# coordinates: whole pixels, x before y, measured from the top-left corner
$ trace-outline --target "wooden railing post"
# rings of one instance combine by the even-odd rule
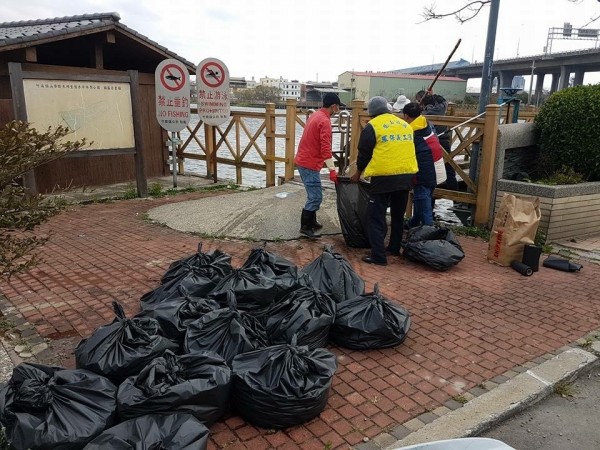
[[[275,103],[267,103],[265,106],[265,124],[266,128],[265,132],[266,142],[266,159],[265,163],[266,179],[266,187],[270,187],[275,186],[275,132],[276,130]]]
[[[352,173],[347,173],[347,175],[352,175],[356,168],[355,164],[356,164],[358,153],[358,144],[360,133],[360,115],[364,109],[364,101],[356,99],[352,100],[351,107],[352,114],[351,119],[351,126],[349,139],[350,145],[349,162]]]
[[[210,125],[204,124],[205,138],[206,162],[207,178],[213,178],[216,183],[217,180],[217,175],[216,152],[216,135],[214,127]]]
[[[481,149],[480,166],[478,171],[477,188],[477,199],[474,220],[474,225],[482,225],[489,226],[490,210],[493,206],[493,201],[491,197],[495,182],[495,170],[496,151],[500,110],[500,105],[489,104],[486,108],[483,142]]]
[[[287,181],[294,179],[294,164],[295,148],[296,126],[297,104],[297,99],[286,99],[286,132],[285,155],[286,160],[285,165],[284,180]]]

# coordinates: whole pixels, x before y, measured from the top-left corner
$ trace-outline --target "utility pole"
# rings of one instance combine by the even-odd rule
[[[490,12],[488,25],[485,52],[482,71],[482,77],[478,110],[479,114],[483,113],[489,101],[492,82],[492,71],[494,51],[495,42],[497,27],[499,6],[500,0],[491,0]],[[469,177],[475,182],[478,177],[478,163],[480,147],[477,143],[473,148],[469,169]]]

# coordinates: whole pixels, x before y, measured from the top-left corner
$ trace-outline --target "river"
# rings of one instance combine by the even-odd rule
[[[266,176],[264,171],[242,168],[242,185],[264,188],[266,184]],[[187,159],[183,164],[186,172],[205,176],[207,172],[205,161]],[[218,164],[217,174],[219,179],[235,182],[236,178],[234,165]],[[252,137],[264,122],[263,118],[244,117],[243,121]],[[263,164],[263,161],[256,149],[252,146],[243,161]],[[275,147],[276,156],[285,157],[285,138],[276,138]],[[282,134],[286,133],[286,122],[285,117],[276,117],[276,133]],[[226,145],[222,144],[216,156],[230,159],[234,158]],[[246,133],[241,128],[239,145],[242,152],[250,141]],[[285,164],[281,162],[275,162],[275,180],[279,176],[283,176],[285,172]],[[186,149],[186,152],[203,154],[196,141],[192,140]],[[262,152],[266,152],[266,142],[263,131],[256,141],[258,147]],[[264,112],[264,108],[240,107],[232,107],[233,111]],[[333,150],[340,149],[340,133],[333,133]],[[302,135],[303,127],[296,124],[296,149]],[[233,130],[228,134],[228,140],[235,150],[235,134]],[[193,115],[188,126],[193,129],[199,120],[197,115]],[[199,141],[204,143],[204,129],[202,126],[196,135]],[[184,142],[191,134],[186,130],[181,131],[181,138]],[[285,109],[277,109],[277,114],[285,114]],[[221,137],[217,133],[217,140]],[[221,129],[227,126],[223,125]]]

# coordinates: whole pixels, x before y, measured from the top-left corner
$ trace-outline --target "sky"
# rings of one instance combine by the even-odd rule
[[[337,76],[346,71],[383,71],[444,62],[458,41],[463,40],[451,60],[483,61],[489,12],[489,5],[473,20],[461,24],[453,17],[425,22],[422,15],[425,7],[435,4],[432,0],[277,0],[142,0],[28,0],[19,2],[2,0],[0,4],[0,20],[8,22],[95,13],[118,12],[123,24],[148,37],[195,64],[208,57],[221,59],[227,66],[231,76],[259,79],[265,77],[304,81],[337,81]],[[562,27],[564,22],[570,22],[574,28],[581,28],[600,14],[600,2],[596,0],[501,0],[494,55],[495,59],[542,54],[550,27]],[[552,45],[553,52],[590,48],[594,48],[595,41],[578,41],[556,40]],[[438,0],[436,9],[441,13],[463,6],[467,0]],[[600,82],[600,73],[585,76],[584,84]],[[600,28],[599,19],[586,28]]]

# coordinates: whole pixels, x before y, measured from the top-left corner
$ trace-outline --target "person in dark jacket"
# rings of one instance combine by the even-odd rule
[[[413,215],[407,224],[410,228],[420,225],[433,225],[433,216],[431,203],[433,192],[436,186],[444,181],[446,177],[443,161],[443,150],[437,136],[426,119],[421,113],[420,104],[412,102],[404,107],[403,112],[405,121],[409,123],[414,132],[414,140],[418,165],[418,172],[415,178],[413,188]]]
[[[367,235],[371,249],[370,255],[362,257],[363,261],[370,264],[387,265],[387,253],[398,256],[400,252],[404,219],[412,179],[418,168],[413,140],[413,130],[405,121],[393,114],[386,98],[376,95],[368,102],[368,113],[372,118],[360,134],[358,145],[357,170],[351,177],[351,182],[358,182],[361,176],[370,177],[369,190],[370,199],[367,208]],[[385,247],[385,240],[388,229],[386,215],[388,205],[390,209],[391,221],[391,230],[388,248]]]
[[[416,100],[421,104],[423,109],[422,114],[427,115],[438,115],[443,116],[447,114],[448,103],[444,97],[437,94],[428,94],[424,91],[419,91],[416,95]],[[444,125],[434,125],[434,129],[437,135],[441,145],[448,154],[451,153],[451,144],[452,132],[448,131],[448,127]],[[458,190],[458,183],[455,170],[450,163],[445,162],[446,177],[446,181],[438,187],[450,190]],[[432,211],[435,204],[435,199],[432,199]]]

